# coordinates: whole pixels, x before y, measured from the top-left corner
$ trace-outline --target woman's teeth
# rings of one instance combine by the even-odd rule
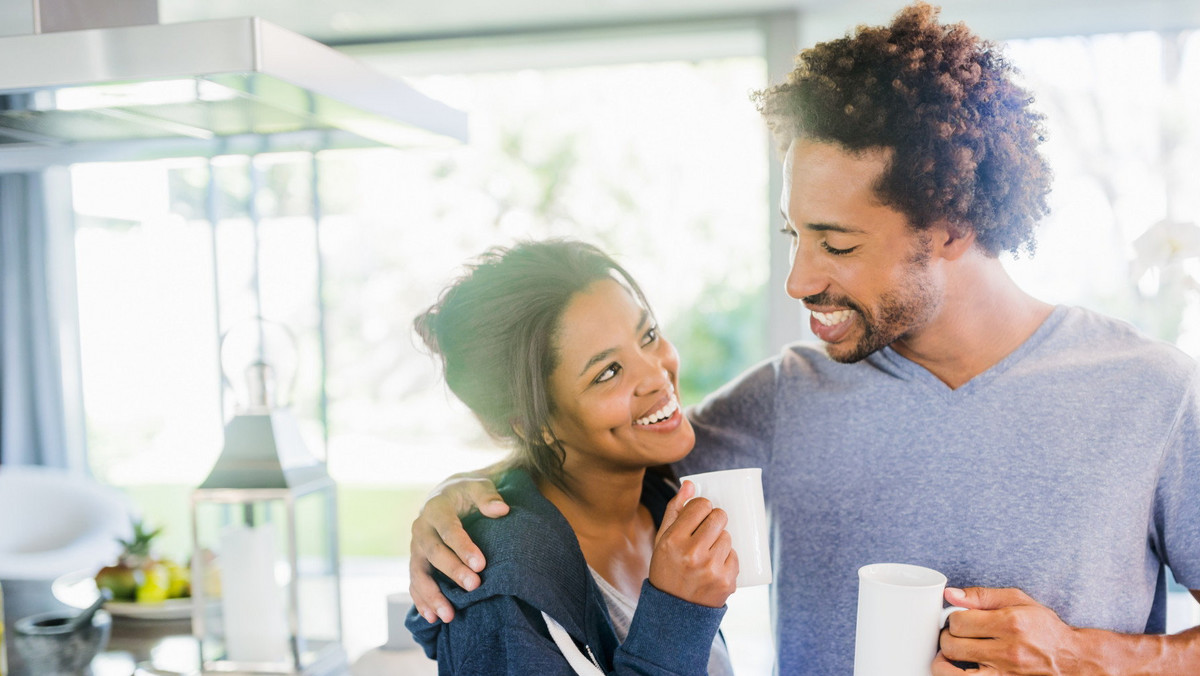
[[[665,406],[658,411],[648,416],[634,421],[638,425],[648,425],[663,421],[668,418],[677,410],[679,406],[678,402],[673,395]]]
[[[849,319],[854,310],[843,310],[829,313],[813,311],[811,313],[822,325],[829,326],[839,324]]]

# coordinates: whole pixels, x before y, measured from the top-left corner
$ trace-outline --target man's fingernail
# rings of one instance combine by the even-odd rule
[[[438,618],[434,613],[429,611],[424,611],[426,612],[421,613],[423,618],[430,624],[435,623]]]
[[[476,586],[474,581],[471,577],[467,576],[463,576],[460,581],[460,585],[464,590],[468,591],[472,591]]]
[[[468,560],[468,565],[474,570],[478,572],[483,566],[481,559],[479,557],[471,556]]]
[[[958,588],[948,587],[946,590],[946,596],[952,601],[960,601],[965,600],[966,595],[963,590]]]

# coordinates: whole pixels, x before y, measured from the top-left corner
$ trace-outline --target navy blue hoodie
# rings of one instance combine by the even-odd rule
[[[411,609],[405,623],[428,656],[438,661],[440,675],[568,675],[575,674],[550,636],[541,612],[560,623],[585,655],[589,655],[608,674],[662,676],[706,674],[710,649],[726,608],[711,608],[694,604],[660,591],[644,580],[637,609],[625,642],[620,645],[612,628],[601,592],[592,578],[574,533],[561,513],[541,495],[527,471],[511,469],[498,482],[499,491],[511,508],[509,514],[496,520],[476,515],[465,520],[464,527],[488,559],[480,587],[468,593],[440,573],[436,576],[442,591],[457,609],[453,622],[430,624]],[[658,524],[675,489],[662,477],[648,471],[643,486],[642,500]]]

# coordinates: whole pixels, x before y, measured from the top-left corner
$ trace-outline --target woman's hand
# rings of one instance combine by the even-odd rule
[[[723,510],[713,508],[711,502],[703,497],[688,501],[695,493],[695,486],[686,480],[679,492],[667,506],[656,540],[650,567],[649,580],[655,588],[696,604],[711,607],[721,607],[736,588],[736,579],[739,570],[737,556],[733,549],[730,535],[725,529],[728,519]]]
[[[508,506],[496,490],[495,484],[482,472],[456,475],[439,485],[426,502],[412,527],[409,592],[419,614],[430,623],[440,618],[444,622],[450,622],[454,616],[453,607],[441,592],[431,573],[435,567],[469,592],[480,585],[478,573],[487,565],[484,556],[462,527],[461,518],[477,510],[485,516],[495,518],[507,514]]]

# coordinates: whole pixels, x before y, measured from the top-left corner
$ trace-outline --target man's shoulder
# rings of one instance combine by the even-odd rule
[[[781,381],[809,381],[815,384],[826,381],[858,380],[868,374],[879,372],[879,366],[869,359],[853,363],[837,362],[829,356],[823,344],[813,341],[799,341],[785,345],[774,355],[749,368],[728,384],[726,388],[749,387],[763,388],[776,385]]]
[[[1061,306],[1062,320],[1046,343],[1059,360],[1065,358],[1094,365],[1117,364],[1132,368],[1147,369],[1159,374],[1163,372],[1190,375],[1196,371],[1197,361],[1174,345],[1149,336],[1129,322],[1085,308],[1072,306]]]
[[[1149,336],[1130,323],[1086,308],[1062,306],[1056,311],[1062,318],[1028,361],[1017,369],[1031,369],[1054,381],[1060,387],[1077,386],[1081,383],[1093,383],[1101,387],[1119,388],[1123,394],[1139,393],[1143,396],[1155,393],[1169,401],[1176,401],[1193,387],[1199,374],[1196,360],[1172,344]]]

